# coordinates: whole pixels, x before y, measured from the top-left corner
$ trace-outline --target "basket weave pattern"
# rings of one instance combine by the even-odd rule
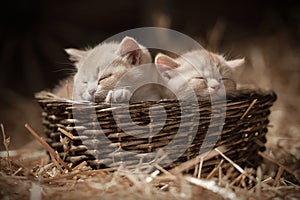
[[[214,106],[214,113],[212,113],[211,103],[209,99],[201,99],[197,102],[180,102],[173,100],[162,100],[158,102],[141,102],[128,105],[119,104],[111,108],[110,104],[101,103],[95,104],[83,102],[73,102],[59,98],[51,93],[41,92],[35,95],[43,110],[42,115],[48,142],[59,154],[66,161],[76,165],[84,161],[94,168],[99,168],[107,166],[117,166],[125,160],[129,166],[135,166],[142,161],[148,163],[156,159],[158,151],[173,141],[172,148],[168,149],[168,159],[180,149],[185,148],[181,156],[168,167],[173,167],[199,155],[199,150],[203,151],[222,146],[226,147],[225,155],[241,166],[257,167],[262,160],[257,151],[264,151],[270,109],[276,98],[275,93],[256,90],[240,90],[233,94],[228,95],[226,101],[215,101]],[[203,173],[208,172],[220,162],[220,157],[216,156],[203,163]],[[133,123],[125,117],[128,109]],[[222,117],[226,117],[224,122]]]

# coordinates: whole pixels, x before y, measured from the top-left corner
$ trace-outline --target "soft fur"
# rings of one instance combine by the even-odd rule
[[[207,97],[209,96],[214,97],[224,95],[224,91],[229,92],[236,90],[236,78],[240,70],[240,66],[244,64],[244,59],[239,59],[228,61],[227,62],[223,56],[204,50],[197,50],[188,52],[175,59],[160,53],[155,58],[155,63],[159,71],[165,79],[169,88],[177,95],[177,98],[190,98],[193,92],[199,97]]]
[[[77,71],[72,81],[68,80],[69,84],[60,87],[55,91],[60,96],[77,100],[84,100],[100,102],[125,101],[129,100],[133,101],[152,100],[159,100],[161,97],[157,94],[156,87],[152,85],[141,88],[133,95],[132,86],[148,79],[157,79],[155,69],[153,66],[148,66],[148,72],[144,72],[144,68],[139,67],[144,64],[151,63],[151,57],[148,50],[131,37],[125,37],[119,44],[114,42],[101,44],[92,49],[84,50],[85,51],[74,49],[66,49],[66,51],[69,55],[70,59],[75,62],[75,64]],[[156,82],[156,80],[150,80],[150,82]]]

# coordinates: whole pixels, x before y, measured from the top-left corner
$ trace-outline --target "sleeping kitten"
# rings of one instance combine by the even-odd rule
[[[152,100],[159,100],[160,97],[156,95],[155,90],[151,86],[144,89],[145,90],[154,90],[152,91],[145,91],[141,90],[139,94],[132,96],[131,86],[146,78],[152,78],[152,70],[146,74],[142,70],[139,70],[139,65],[151,63],[151,56],[147,49],[141,45],[131,37],[126,37],[119,43],[112,42],[101,44],[92,49],[85,50],[85,51],[74,49],[66,49],[66,51],[69,55],[71,60],[75,62],[77,72],[74,77],[74,81],[69,81],[68,90],[66,85],[62,88],[56,89],[56,94],[60,94],[60,96],[65,96],[72,97],[76,100],[85,100],[99,102],[125,101],[130,99],[131,101]],[[117,82],[126,74],[126,77],[121,84],[116,87]],[[72,90],[71,95],[62,95],[61,89],[69,94]]]
[[[215,97],[223,95],[224,91],[229,92],[236,90],[236,79],[240,70],[240,66],[244,64],[244,59],[239,59],[227,61],[223,56],[204,50],[193,50],[195,51],[188,52],[175,59],[160,53],[155,58],[155,63],[160,73],[166,79],[168,87],[180,98],[186,99],[191,97],[191,91],[188,91],[188,87],[192,89],[198,97],[209,97],[207,96]]]

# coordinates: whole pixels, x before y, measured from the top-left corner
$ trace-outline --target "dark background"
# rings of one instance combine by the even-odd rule
[[[110,1],[86,0],[67,0],[63,1],[51,0],[22,0],[18,1],[5,1],[0,8],[0,38],[1,42],[0,53],[0,60],[1,72],[0,76],[1,90],[12,92],[31,97],[34,92],[54,86],[56,82],[67,75],[68,69],[73,69],[63,50],[67,47],[82,48],[95,45],[107,38],[122,31],[138,27],[159,25],[159,14],[167,15],[170,19],[167,27],[187,34],[195,38],[201,38],[206,42],[202,45],[207,47],[208,34],[220,20],[227,25],[218,47],[219,48],[230,43],[234,45],[243,41],[249,40],[260,35],[266,36],[275,34],[285,29],[288,33],[291,40],[298,45],[299,41],[300,15],[299,3],[295,1],[254,1],[236,1],[230,0],[218,1],[214,0],[206,1],[141,1],[137,0],[129,1],[118,0]]]
[[[170,28],[184,33],[198,41],[204,47],[217,52],[221,52],[230,57],[245,57],[247,62],[241,79],[242,83],[251,83],[259,87],[273,89],[278,95],[278,100],[274,106],[270,119],[273,128],[269,129],[267,146],[269,151],[276,149],[277,157],[287,163],[294,163],[293,168],[299,169],[299,147],[300,121],[299,117],[300,87],[299,77],[300,73],[300,1],[258,0],[239,1],[227,0],[220,1],[212,0],[207,1],[137,0],[128,1],[120,0],[101,1],[97,0],[12,0],[2,2],[0,8],[0,123],[4,124],[6,135],[11,137],[11,149],[18,148],[33,139],[23,126],[28,122],[39,134],[43,134],[41,124],[40,109],[33,97],[36,92],[54,87],[59,81],[74,71],[73,67],[63,49],[71,47],[82,48],[95,45],[109,37],[126,30],[146,26],[160,26]],[[278,150],[279,144],[284,146],[284,151]],[[1,133],[0,139],[2,143],[3,138]]]

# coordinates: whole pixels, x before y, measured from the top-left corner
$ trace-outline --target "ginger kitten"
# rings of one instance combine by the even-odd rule
[[[244,59],[239,59],[227,61],[223,56],[204,50],[195,50],[186,53],[175,59],[160,53],[155,58],[155,63],[158,69],[158,70],[165,79],[169,88],[180,98],[186,99],[192,96],[191,91],[194,91],[197,97],[209,97],[207,96],[215,97],[224,95],[224,91],[228,93],[236,90],[236,80],[241,67],[244,63]],[[193,90],[188,90],[190,88]]]

